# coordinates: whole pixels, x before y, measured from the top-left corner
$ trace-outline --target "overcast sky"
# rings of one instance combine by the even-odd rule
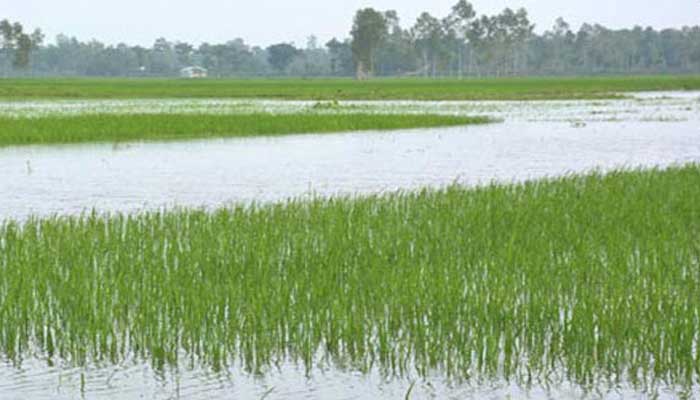
[[[18,20],[29,28],[40,27],[51,41],[60,32],[83,40],[96,39],[109,43],[125,42],[130,44],[151,45],[157,37],[199,43],[206,41],[216,43],[240,37],[249,43],[263,46],[284,41],[304,45],[308,36],[314,34],[324,43],[331,38],[348,36],[353,14],[359,8],[370,6],[381,10],[394,9],[398,11],[404,26],[412,24],[421,11],[427,11],[438,17],[446,15],[457,0],[293,0],[108,0],[0,0],[0,19]],[[526,7],[540,32],[551,27],[556,17],[562,16],[576,29],[584,22],[597,23],[613,28],[630,27],[638,25],[660,28],[700,25],[700,0],[472,0],[478,13],[494,14],[506,7]]]

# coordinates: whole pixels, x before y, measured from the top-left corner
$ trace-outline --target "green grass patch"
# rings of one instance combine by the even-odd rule
[[[221,137],[236,137],[306,133],[319,133],[376,130],[389,130],[488,123],[490,119],[479,117],[467,117],[432,115],[400,115],[354,114],[321,115],[307,114],[276,114],[254,114],[212,115],[156,114],[121,115],[105,114],[73,116],[56,116],[36,118],[22,118],[0,117],[0,146],[38,144],[49,144],[91,142],[115,142],[143,140],[174,140]]]
[[[140,79],[44,79],[0,80],[0,98],[8,100],[33,99],[123,99],[146,98],[263,98],[297,100],[520,100],[547,99],[595,99],[616,97],[618,93],[637,91],[682,90],[700,90],[700,76],[670,76],[663,76],[546,78],[514,78],[449,80],[405,79],[379,79],[360,82],[348,79],[336,79],[230,80]]]
[[[237,363],[258,374],[288,359],[310,369],[323,364],[365,372],[375,367],[388,374],[426,376],[436,371],[458,379],[506,379],[526,385],[538,382],[549,385],[562,380],[583,385],[695,385],[700,377],[700,201],[700,165],[691,165],[663,170],[626,171],[469,189],[458,187],[355,198],[324,199],[222,209],[211,212],[185,209],[129,215],[59,217],[0,223],[0,354],[19,365],[29,355],[54,363],[63,359],[77,366],[145,359],[158,369],[202,363],[216,370]]]

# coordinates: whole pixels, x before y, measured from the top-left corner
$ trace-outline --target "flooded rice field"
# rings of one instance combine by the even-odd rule
[[[267,113],[280,114],[309,113],[319,114],[356,113],[404,114],[408,113],[462,115],[482,115],[509,121],[555,121],[572,122],[595,121],[688,121],[700,111],[700,92],[650,92],[646,93],[627,94],[622,99],[608,100],[533,101],[354,101],[332,102],[224,99],[82,100],[0,102],[0,117],[40,117],[45,116],[99,114],[232,114]]]
[[[621,100],[554,102],[387,102],[361,103],[377,112],[437,112],[471,115],[487,115],[504,121],[490,125],[384,132],[365,132],[330,135],[295,135],[271,138],[220,139],[184,142],[35,146],[0,148],[0,218],[22,219],[32,215],[75,214],[94,209],[105,212],[138,210],[177,206],[216,207],[235,202],[276,201],[292,197],[365,194],[444,185],[456,182],[469,185],[499,181],[516,181],[600,169],[674,164],[700,160],[700,93],[660,93]],[[150,112],[183,112],[231,112],[237,103],[273,112],[289,112],[314,106],[306,103],[217,101],[164,101],[161,108],[148,106],[156,101],[13,103],[0,103],[0,114],[20,113],[26,115],[47,113],[124,112],[143,110]],[[342,103],[332,113],[354,104]]]
[[[101,212],[127,212],[178,207],[216,208],[234,203],[270,202],[293,198],[391,192],[426,187],[441,187],[455,182],[467,185],[518,181],[619,167],[663,166],[700,161],[700,93],[642,93],[621,100],[533,102],[355,102],[331,103],[219,100],[166,100],[0,103],[0,115],[39,118],[46,115],[78,115],[88,113],[242,113],[261,112],[284,113],[341,113],[349,110],[382,113],[435,113],[490,116],[502,122],[483,126],[327,135],[295,135],[271,138],[219,139],[182,142],[0,147],[0,220],[24,220],[31,216],[74,215],[94,210]],[[256,399],[391,399],[409,397],[414,399],[515,398],[675,398],[684,390],[660,385],[643,394],[624,383],[612,383],[608,389],[586,388],[567,383],[566,376],[552,377],[553,385],[526,388],[495,378],[489,381],[453,382],[441,377],[384,376],[375,370],[368,374],[321,367],[309,373],[295,364],[283,364],[259,377],[236,366],[217,372],[201,365],[185,365],[177,369],[156,370],[140,360],[81,368],[45,361],[41,355],[24,361],[19,368],[0,354],[0,399],[25,399],[247,398]],[[697,384],[686,397],[700,396]]]

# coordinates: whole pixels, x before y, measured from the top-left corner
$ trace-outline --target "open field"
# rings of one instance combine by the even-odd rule
[[[532,100],[615,98],[625,92],[685,90],[700,90],[700,76],[638,76],[634,77],[555,78],[515,78],[447,80],[403,79],[380,79],[361,82],[348,79],[229,80],[137,79],[48,79],[0,80],[0,99],[11,100],[44,99],[118,99],[155,98],[261,98],[295,100]]]
[[[126,115],[92,115],[32,118],[14,118],[0,117],[0,146],[39,144],[50,144],[92,142],[115,142],[143,140],[180,140],[198,138],[279,135],[298,133],[318,133],[375,130],[388,130],[488,123],[490,119],[478,117],[465,117],[438,115],[416,115],[343,114],[333,115],[291,114],[279,115],[260,113],[256,114],[211,115],[156,114]]]
[[[216,370],[236,362],[252,372],[263,372],[286,359],[310,369],[321,364],[365,372],[372,368],[401,376],[412,371],[423,376],[438,371],[456,379],[506,379],[524,384],[569,381],[582,385],[629,383],[643,388],[663,384],[691,387],[700,380],[700,202],[700,164],[657,170],[639,170],[566,177],[514,185],[493,185],[471,189],[459,187],[363,197],[291,201],[272,205],[229,208],[211,212],[184,209],[128,215],[59,217],[0,222],[0,353],[18,366],[30,354],[50,364],[62,360],[78,366],[145,359],[157,368],[202,363]]]

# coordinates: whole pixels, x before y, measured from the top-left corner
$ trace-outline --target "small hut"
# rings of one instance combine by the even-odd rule
[[[207,69],[197,66],[192,66],[181,69],[180,73],[182,78],[206,78],[207,76]]]

